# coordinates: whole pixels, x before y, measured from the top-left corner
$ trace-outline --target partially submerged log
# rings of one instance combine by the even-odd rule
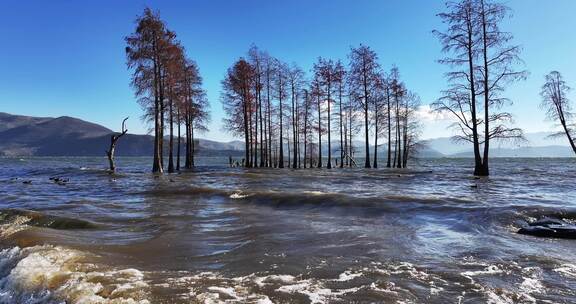
[[[111,173],[114,173],[116,170],[114,155],[115,153],[115,148],[118,140],[129,131],[126,129],[125,123],[128,118],[127,116],[123,121],[122,124],[122,129],[121,133],[111,135],[111,141],[109,149],[106,153],[108,157],[109,163],[109,169]]]
[[[576,225],[561,220],[555,219],[544,219],[529,224],[518,231],[519,235],[520,234],[530,235],[540,237],[558,238],[569,239],[576,239]]]

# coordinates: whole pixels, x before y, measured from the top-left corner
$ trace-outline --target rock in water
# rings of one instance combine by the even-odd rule
[[[520,234],[530,235],[540,237],[562,238],[567,239],[576,239],[576,225],[561,220],[555,219],[545,219],[530,223],[529,222],[528,226],[522,228],[517,232]]]

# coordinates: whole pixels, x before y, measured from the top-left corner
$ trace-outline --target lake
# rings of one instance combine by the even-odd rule
[[[533,237],[516,233],[524,224],[547,217],[576,221],[576,159],[493,159],[490,178],[473,178],[471,159],[418,160],[411,169],[255,169],[227,168],[227,158],[201,158],[193,171],[157,176],[150,173],[150,158],[120,158],[116,161],[120,171],[115,176],[106,173],[106,158],[0,158],[0,303],[571,303],[576,302],[576,241]]]

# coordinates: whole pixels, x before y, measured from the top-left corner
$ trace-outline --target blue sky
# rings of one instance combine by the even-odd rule
[[[406,0],[402,1],[345,1],[341,0],[321,1],[208,0],[204,1],[142,1],[4,1],[0,15],[0,112],[39,116],[72,116],[102,124],[117,130],[123,117],[130,116],[129,127],[131,133],[146,133],[147,127],[139,118],[142,112],[129,85],[130,72],[126,69],[123,38],[133,31],[135,18],[148,6],[159,11],[169,28],[175,31],[185,47],[189,56],[197,61],[204,79],[212,110],[211,130],[203,137],[219,140],[233,139],[221,130],[222,108],[219,101],[221,80],[227,68],[240,56],[244,55],[252,43],[289,63],[295,62],[308,71],[318,56],[345,60],[350,47],[361,43],[371,46],[379,55],[381,64],[388,68],[393,64],[397,65],[406,84],[421,96],[425,105],[438,98],[445,85],[442,75],[444,68],[435,62],[441,55],[439,43],[431,33],[432,29],[443,29],[435,14],[443,10],[443,1]],[[541,1],[537,0],[514,0],[505,2],[514,10],[514,16],[503,27],[515,34],[515,42],[523,47],[522,57],[530,74],[528,80],[510,87],[506,94],[516,103],[508,109],[514,114],[517,125],[530,132],[551,130],[552,124],[546,121],[538,105],[540,101],[539,92],[545,74],[553,69],[561,71],[570,85],[576,88],[576,40],[572,31],[576,28],[576,0]],[[450,136],[446,121],[426,119],[423,138]]]

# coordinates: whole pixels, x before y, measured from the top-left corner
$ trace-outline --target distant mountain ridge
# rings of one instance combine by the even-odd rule
[[[104,156],[110,142],[110,135],[115,132],[100,125],[72,117],[64,116],[55,118],[14,115],[0,112],[0,156]],[[150,156],[153,152],[153,136],[128,134],[119,141],[115,155],[122,156]],[[240,155],[244,143],[237,141],[222,143],[215,141],[199,139],[198,144],[198,155]],[[181,146],[182,152],[184,154],[184,145]]]
[[[566,138],[561,136],[559,137],[550,137],[554,132],[536,132],[532,133],[525,133],[525,141],[500,142],[492,141],[490,152],[491,157],[573,157],[574,155]],[[442,137],[422,141],[431,149],[440,152],[446,157],[473,157],[472,146],[468,143],[455,143],[451,137]]]
[[[115,132],[100,125],[72,117],[64,116],[56,118],[15,115],[0,112],[0,156],[104,156],[110,142],[110,135]],[[526,142],[502,144],[493,144],[491,150],[491,157],[572,157],[573,154],[564,138],[548,139],[550,132],[526,133]],[[418,154],[418,158],[469,157],[473,156],[470,145],[454,143],[449,137],[422,140],[423,145]],[[151,156],[153,152],[153,137],[148,135],[128,134],[122,138],[117,147],[117,156]],[[244,143],[240,141],[221,142],[203,139],[199,139],[197,145],[199,155],[243,157]],[[365,154],[364,142],[354,141],[355,157],[361,157]],[[378,154],[381,159],[386,156],[387,148],[385,144],[378,147]],[[339,142],[333,142],[332,149],[333,156],[338,157]],[[323,154],[327,155],[327,144],[323,144]],[[370,152],[372,156],[374,147],[370,145]],[[184,144],[181,151],[184,153]]]

